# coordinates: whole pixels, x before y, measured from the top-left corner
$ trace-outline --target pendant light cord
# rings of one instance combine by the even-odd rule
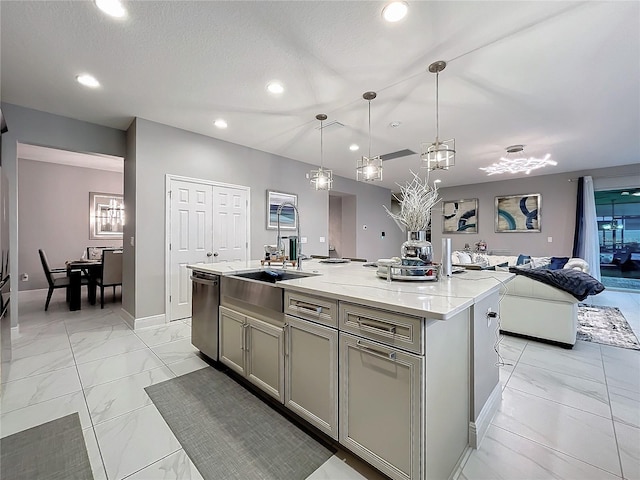
[[[440,142],[439,141],[439,97],[438,93],[439,89],[438,90],[439,76],[439,72],[436,72],[436,143]]]
[[[368,109],[369,111],[368,115],[369,119],[368,118],[369,137],[369,147],[368,156],[370,160],[371,158],[371,113],[370,115],[371,100],[369,100],[368,103]]]
[[[320,132],[321,136],[321,168],[323,171],[323,121],[321,120]]]

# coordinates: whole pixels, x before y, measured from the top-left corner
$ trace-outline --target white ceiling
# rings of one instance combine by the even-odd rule
[[[136,116],[317,165],[321,162],[317,112],[345,125],[324,130],[325,166],[348,178],[355,178],[355,160],[369,149],[367,102],[361,98],[364,91],[375,90],[379,97],[371,102],[372,156],[408,148],[419,153],[421,143],[435,140],[435,76],[426,69],[436,59],[449,62],[440,78],[440,136],[444,139],[455,136],[458,155],[454,169],[432,174],[431,179],[442,178],[442,187],[496,180],[477,169],[498,160],[508,145],[525,144],[526,155],[542,156],[549,152],[559,165],[535,171],[531,176],[640,162],[640,2],[409,1],[409,15],[396,25],[383,22],[380,13],[385,2],[351,1],[184,1],[124,2],[129,16],[123,21],[104,16],[91,1],[0,1],[2,101],[125,130]],[[384,185],[392,189],[410,179],[409,170],[420,168],[418,155],[385,161]],[[91,72],[102,84],[94,91],[76,84],[76,74]],[[264,86],[273,78],[283,82],[287,91],[277,98],[267,93]],[[212,121],[221,117],[229,123],[226,130],[215,129]],[[349,152],[351,142],[361,145],[360,152]],[[389,127],[391,121],[402,122],[398,128]]]

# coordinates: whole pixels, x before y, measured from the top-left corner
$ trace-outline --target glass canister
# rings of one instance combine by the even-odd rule
[[[432,264],[433,255],[432,244],[426,240],[427,232],[425,231],[407,231],[407,241],[404,242],[401,247],[401,254],[402,258],[418,258],[428,264]]]

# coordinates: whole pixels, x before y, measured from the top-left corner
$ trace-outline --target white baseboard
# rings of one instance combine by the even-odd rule
[[[119,314],[120,312],[120,316],[123,320],[130,328],[134,329],[135,325],[135,318],[127,311],[123,308],[121,308]]]
[[[148,316],[149,317],[136,318],[135,321],[134,330],[142,328],[154,326],[158,326],[162,325],[166,323],[166,314],[158,314],[160,315]]]
[[[486,402],[476,420],[469,423],[469,443],[471,447],[477,449],[485,435],[490,425],[491,420],[497,411],[501,402],[502,395],[502,385],[498,382]]]

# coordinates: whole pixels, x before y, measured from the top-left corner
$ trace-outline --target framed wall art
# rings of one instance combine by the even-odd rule
[[[123,195],[117,194],[93,192],[89,192],[90,227],[90,239],[123,239],[124,211]]]
[[[495,197],[495,231],[499,233],[541,232],[541,194],[524,194],[522,195],[501,196]]]
[[[277,229],[278,219],[277,211],[281,204],[286,202],[295,205],[297,208],[297,195],[286,193],[267,190],[267,229]],[[298,221],[296,211],[291,205],[286,205],[281,209],[280,220],[280,228],[286,230],[296,230]]]
[[[443,215],[443,233],[478,233],[478,199],[463,199],[465,200],[443,201],[442,211]]]

